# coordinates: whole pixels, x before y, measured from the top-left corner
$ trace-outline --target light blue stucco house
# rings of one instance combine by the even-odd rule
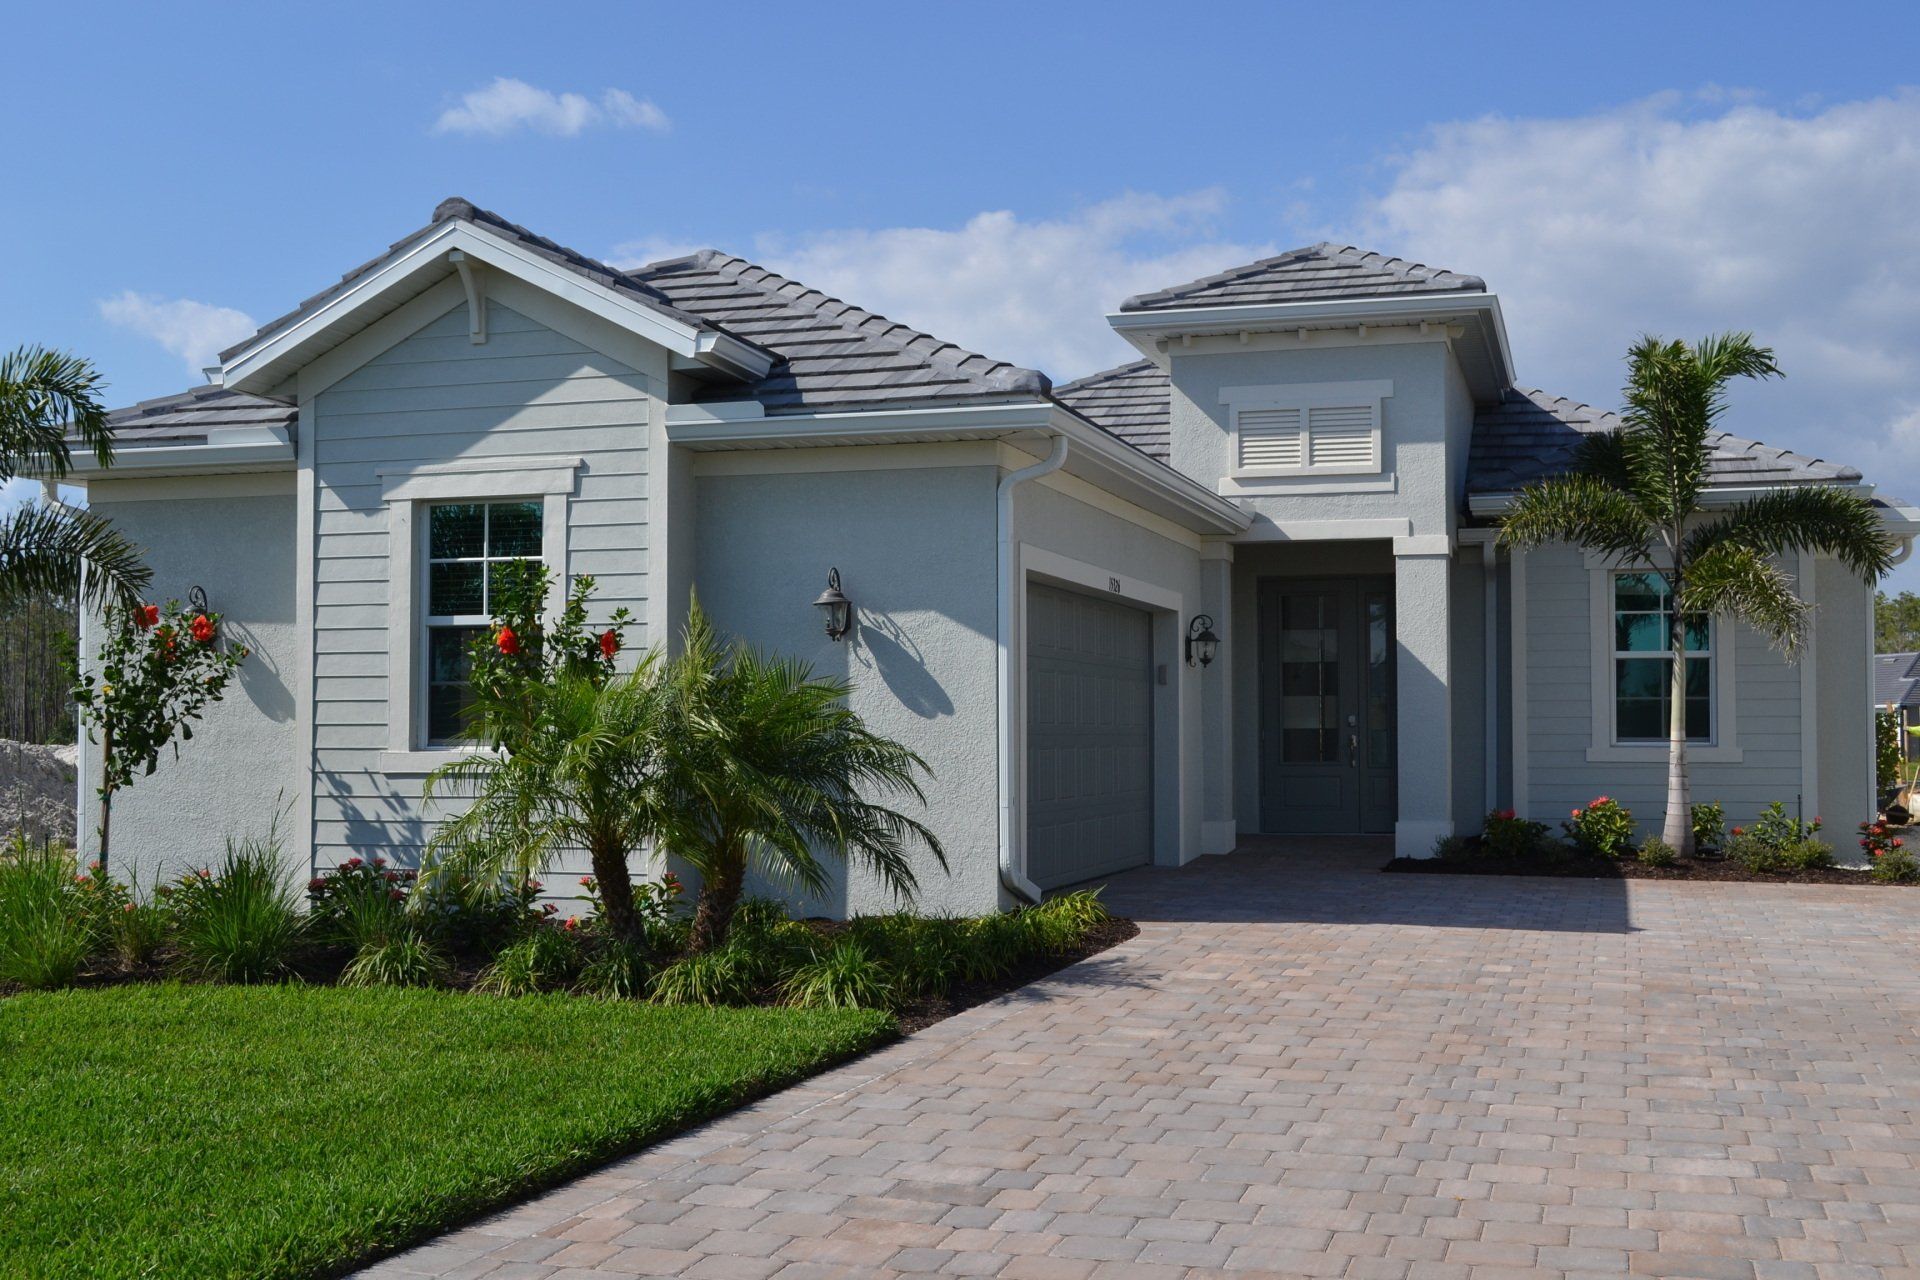
[[[720,252],[615,271],[456,198],[420,229],[223,355],[207,386],[117,412],[118,464],[83,476],[90,501],[148,548],[162,596],[202,586],[255,651],[242,679],[187,750],[115,802],[115,859],[148,870],[204,858],[222,835],[279,825],[297,856],[324,867],[354,853],[411,861],[430,830],[421,779],[454,750],[463,637],[486,620],[487,563],[523,556],[599,580],[602,608],[631,607],[642,645],[671,641],[693,590],[725,629],[853,680],[858,711],[923,754],[937,774],[928,817],[951,853],[952,873],[926,875],[926,906],[968,912],[1136,865],[1227,853],[1249,832],[1379,833],[1412,856],[1502,806],[1549,821],[1604,791],[1656,821],[1663,798],[1665,661],[1633,639],[1664,603],[1646,582],[1566,547],[1516,555],[1495,545],[1493,521],[1516,488],[1559,467],[1609,415],[1520,385],[1499,300],[1478,278],[1325,243],[1126,301],[1107,319],[1141,358],[1068,384],[970,352]],[[1753,633],[1716,621],[1694,663],[1694,788],[1739,821],[1775,799],[1848,823],[1871,812],[1871,588],[1833,563],[1802,556],[1787,567],[1818,611],[1806,659],[1790,666]],[[1779,484],[1871,487],[1846,467],[1725,435],[1715,447],[1715,495],[1725,501]],[[813,907],[835,913],[888,907],[881,888],[856,876]],[[813,604],[836,569],[855,624],[833,640]],[[1920,513],[1883,499],[1888,530],[1910,544]]]

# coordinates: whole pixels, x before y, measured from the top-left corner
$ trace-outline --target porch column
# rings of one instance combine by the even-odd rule
[[[1230,852],[1237,842],[1233,778],[1233,670],[1238,656],[1234,653],[1232,607],[1232,543],[1209,543],[1202,546],[1200,611],[1212,617],[1214,633],[1223,639],[1211,666],[1199,673],[1202,770],[1200,853],[1207,855]]]
[[[1398,817],[1395,829],[1395,856],[1428,857],[1437,838],[1455,833],[1451,786],[1453,754],[1450,631],[1451,545],[1446,535],[1395,538],[1396,709],[1398,752]]]

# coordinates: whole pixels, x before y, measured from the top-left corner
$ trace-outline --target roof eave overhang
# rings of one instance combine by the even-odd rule
[[[1797,480],[1774,485],[1712,486],[1702,492],[1699,500],[1701,508],[1711,510],[1725,507],[1784,488],[1823,485],[1837,488],[1869,498],[1875,496],[1874,486],[1863,481]],[[1920,511],[1883,495],[1882,520],[1896,536],[1909,536],[1920,531]],[[1475,517],[1492,518],[1503,515],[1518,497],[1518,490],[1472,493],[1467,498],[1468,512]]]
[[[1238,507],[1114,437],[1063,406],[1047,401],[1014,402],[878,411],[852,411],[762,416],[758,405],[726,403],[670,406],[666,428],[670,443],[695,452],[789,449],[861,445],[950,443],[968,441],[1002,441],[1016,446],[1063,434],[1070,444],[1064,470],[1197,533],[1216,536],[1243,533],[1252,518]]]
[[[563,267],[477,224],[458,219],[443,222],[395,248],[388,256],[312,308],[253,338],[209,371],[211,381],[232,390],[268,394],[298,368],[457,270],[447,256],[457,250],[486,267],[501,271],[623,327],[686,360],[743,380],[764,377],[776,360],[773,354],[725,333],[684,322]]]
[[[1106,318],[1115,331],[1155,364],[1167,369],[1170,341],[1185,337],[1323,329],[1334,327],[1461,320],[1472,323],[1480,359],[1461,361],[1471,378],[1477,372],[1475,396],[1488,401],[1515,384],[1514,363],[1498,295],[1483,291],[1370,298],[1114,312]]]
[[[82,485],[102,478],[155,477],[293,470],[295,463],[295,450],[289,430],[284,427],[213,428],[203,441],[143,445],[123,443],[117,446],[110,467],[100,467],[91,454],[75,454],[68,482]]]

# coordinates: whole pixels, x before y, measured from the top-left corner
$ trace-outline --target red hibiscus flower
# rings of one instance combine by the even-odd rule
[[[205,614],[195,615],[190,624],[190,633],[195,641],[202,644],[210,643],[214,639],[216,632],[215,624]]]
[[[509,656],[518,654],[521,650],[519,639],[511,627],[503,625],[497,634],[495,643],[501,653]]]
[[[618,653],[620,646],[620,638],[616,630],[608,629],[599,636],[598,642],[601,654],[605,658],[610,660]]]
[[[158,623],[160,612],[158,605],[147,604],[140,607],[134,614],[134,621],[141,630],[146,630]]]

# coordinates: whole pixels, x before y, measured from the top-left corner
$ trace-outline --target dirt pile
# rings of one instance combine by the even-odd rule
[[[76,747],[72,745],[46,746],[0,739],[0,837],[23,831],[33,840],[53,839],[72,842],[76,829]]]

